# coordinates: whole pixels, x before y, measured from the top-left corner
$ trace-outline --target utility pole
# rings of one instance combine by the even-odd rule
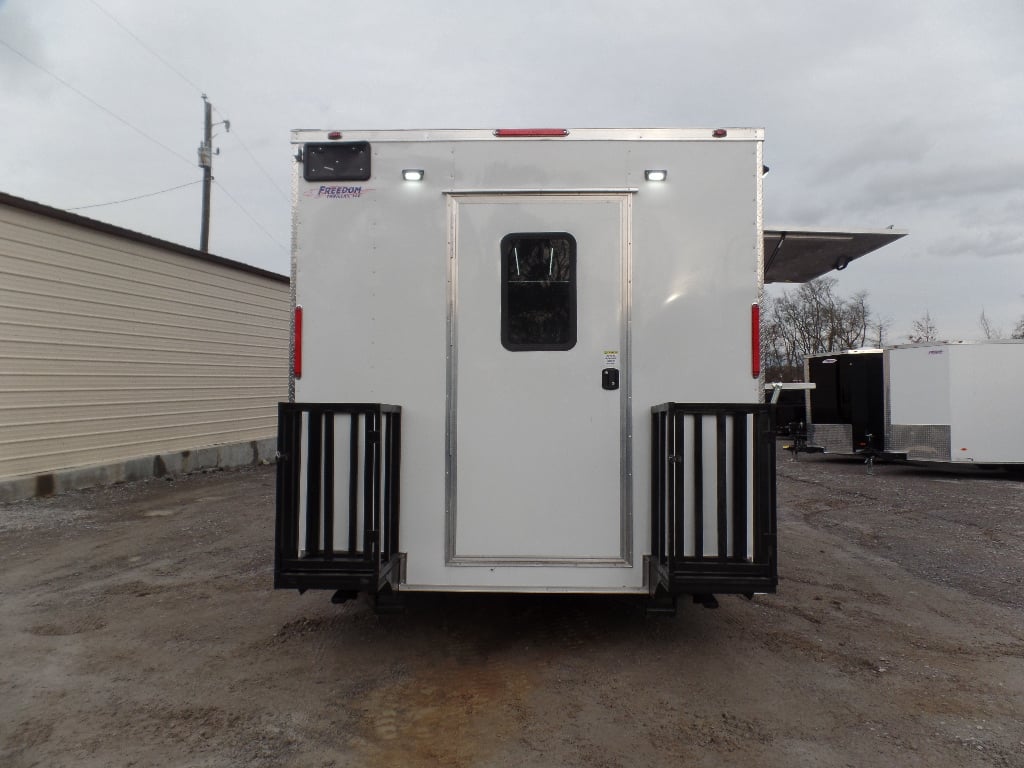
[[[202,94],[204,105],[204,138],[198,149],[199,167],[203,168],[202,206],[201,221],[200,250],[208,253],[211,188],[213,178],[212,173],[212,158],[214,154],[219,154],[219,148],[214,151],[212,147],[212,106],[207,99],[206,94]],[[225,120],[218,124],[223,124],[226,132],[230,130],[230,121]]]

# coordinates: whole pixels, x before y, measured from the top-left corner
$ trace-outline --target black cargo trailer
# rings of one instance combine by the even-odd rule
[[[879,348],[809,356],[805,360],[805,380],[816,387],[807,391],[807,443],[809,447],[820,449],[828,453],[845,454],[881,452],[885,449],[884,386],[883,353]]]

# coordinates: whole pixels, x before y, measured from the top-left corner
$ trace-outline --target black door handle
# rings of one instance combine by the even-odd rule
[[[602,388],[606,390],[617,390],[619,387],[619,370],[615,368],[606,368],[602,370],[601,378],[602,382]]]

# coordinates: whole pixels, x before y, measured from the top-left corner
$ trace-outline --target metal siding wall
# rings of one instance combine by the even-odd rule
[[[40,474],[56,470],[116,462],[143,456],[267,438],[276,433],[276,403],[287,398],[290,303],[287,283],[0,204],[0,477]]]

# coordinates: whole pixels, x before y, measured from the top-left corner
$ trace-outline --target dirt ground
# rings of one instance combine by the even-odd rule
[[[780,592],[755,598],[721,597],[718,611],[681,603],[678,616],[646,618],[633,600],[551,597],[413,596],[404,615],[378,617],[365,602],[331,605],[328,592],[272,592],[273,467],[132,484],[0,507],[0,766],[390,766],[857,766],[1024,766],[1024,482],[1000,476],[942,473],[885,464],[868,474],[860,462],[779,455]]]

